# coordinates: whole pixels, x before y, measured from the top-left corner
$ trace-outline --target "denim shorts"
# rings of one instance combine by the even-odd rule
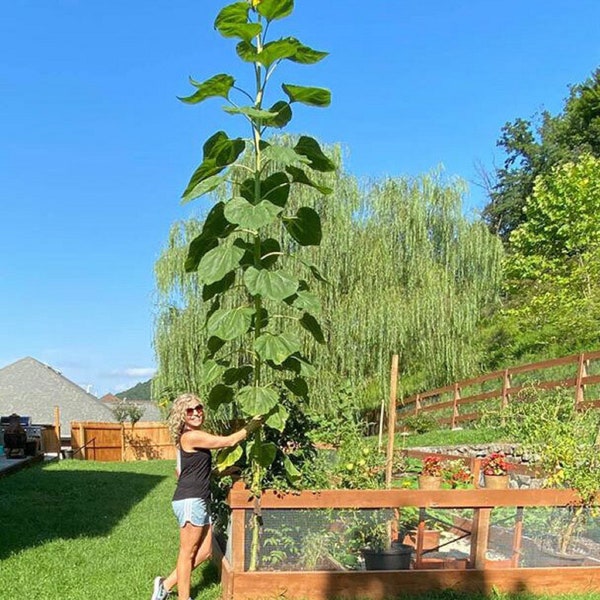
[[[172,507],[180,527],[184,527],[187,522],[189,522],[195,526],[201,526],[208,525],[210,522],[207,504],[205,500],[198,498],[189,498],[185,499],[172,501]]]

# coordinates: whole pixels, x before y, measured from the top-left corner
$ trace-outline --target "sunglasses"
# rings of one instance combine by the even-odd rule
[[[203,413],[204,409],[203,405],[202,404],[198,404],[197,406],[191,407],[186,408],[186,414],[188,417],[193,415],[195,412],[198,413]]]

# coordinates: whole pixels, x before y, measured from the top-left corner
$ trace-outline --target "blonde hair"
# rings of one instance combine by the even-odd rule
[[[173,402],[167,421],[168,426],[172,439],[176,446],[179,446],[180,437],[181,437],[185,423],[186,408],[193,404],[193,405],[202,404],[201,400],[197,395],[190,393],[186,393],[177,397]]]

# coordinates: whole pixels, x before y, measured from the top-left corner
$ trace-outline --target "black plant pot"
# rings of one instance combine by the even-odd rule
[[[413,547],[406,544],[394,543],[390,549],[382,550],[363,549],[362,552],[365,562],[365,566],[366,570],[406,570],[410,568],[411,555],[414,549]]]

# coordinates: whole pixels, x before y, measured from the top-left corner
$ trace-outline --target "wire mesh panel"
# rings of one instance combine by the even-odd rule
[[[364,548],[388,548],[397,544],[408,544],[413,546],[410,568],[417,569],[543,567],[568,566],[600,566],[600,519],[597,510],[578,507],[507,507],[488,509],[484,530],[475,534],[479,520],[485,509],[462,508],[421,509],[414,507],[402,507],[398,509],[262,509],[257,571],[349,571],[365,569]],[[249,567],[252,539],[252,510],[245,510],[245,571]]]
[[[391,533],[394,511],[390,509],[362,509],[358,510],[336,509],[262,509],[262,525],[260,529],[258,570],[306,571],[323,570],[355,570],[364,568],[364,560],[361,553],[362,548],[377,545],[389,548],[391,543]],[[247,569],[251,550],[251,527],[252,511],[246,511],[245,555]]]

